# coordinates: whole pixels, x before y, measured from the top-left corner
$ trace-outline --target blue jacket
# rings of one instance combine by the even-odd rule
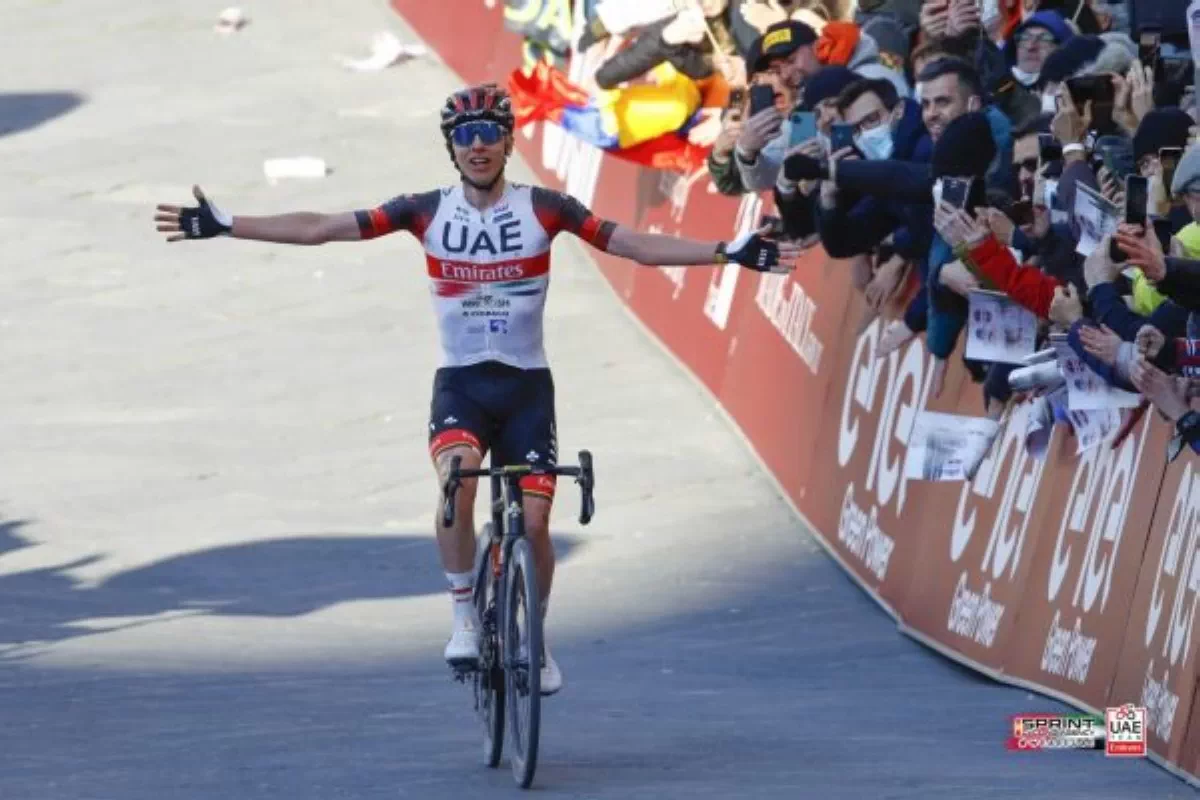
[[[932,153],[932,144],[922,121],[920,107],[915,101],[905,98],[903,113],[892,134],[893,154],[887,161],[838,163],[840,199],[835,209],[818,209],[818,226],[822,242],[829,255],[835,258],[846,258],[869,251],[890,234],[896,232],[895,247],[897,252],[911,259],[920,259],[926,254],[933,232],[931,198],[927,181],[918,177],[912,182],[925,187],[917,204],[879,194],[869,178],[864,191],[842,187],[841,170],[866,163],[877,165],[897,163],[928,164]]]

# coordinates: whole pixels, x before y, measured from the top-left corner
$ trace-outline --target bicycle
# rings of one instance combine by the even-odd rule
[[[452,457],[449,473],[443,485],[443,525],[453,525],[456,494],[464,478],[490,478],[491,490],[491,518],[478,535],[473,573],[475,578],[473,600],[481,622],[480,661],[476,667],[456,668],[454,678],[461,683],[472,679],[475,707],[484,728],[484,760],[488,767],[498,767],[503,749],[506,715],[511,742],[510,761],[515,781],[523,790],[531,785],[536,767],[540,728],[540,655],[542,651],[542,624],[539,593],[533,554],[525,534],[520,478],[529,475],[573,476],[581,491],[580,525],[588,525],[594,513],[594,476],[590,451],[579,451],[579,467],[526,464],[463,470],[460,456]],[[536,666],[531,665],[531,654],[538,654]]]

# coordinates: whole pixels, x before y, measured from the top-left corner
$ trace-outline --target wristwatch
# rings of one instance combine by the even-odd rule
[[[1185,444],[1191,444],[1200,439],[1200,412],[1189,410],[1176,423],[1177,434],[1170,441],[1167,451],[1168,463],[1172,463],[1182,450]]]

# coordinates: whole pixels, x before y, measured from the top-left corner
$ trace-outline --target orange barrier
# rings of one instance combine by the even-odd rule
[[[815,250],[792,276],[760,276],[734,266],[704,269],[646,269],[600,254],[597,259],[604,276],[640,319],[693,371],[734,419],[801,515],[845,569],[917,639],[993,677],[1042,692],[1096,713],[1127,702],[1146,707],[1152,759],[1200,786],[1200,708],[1194,627],[1200,596],[1200,461],[1189,451],[1165,468],[1169,426],[1149,413],[1117,449],[1104,444],[1077,456],[1074,436],[1058,425],[1045,458],[1037,461],[1023,447],[1024,410],[1015,411],[973,483],[910,482],[902,470],[914,418],[923,409],[980,416],[983,395],[954,358],[942,397],[930,398],[932,360],[919,340],[880,360],[874,356],[883,325],[877,319],[863,328],[866,311],[844,265]],[[667,176],[612,159],[550,127],[518,134],[518,145],[546,184],[568,190],[600,215],[635,227],[708,239],[727,238],[755,223],[762,211],[760,197],[734,200],[715,194],[706,175]],[[521,62],[521,41],[503,29],[503,10],[476,2],[447,15],[439,3],[393,0],[393,5],[466,81],[500,81]],[[545,14],[570,3],[547,0]]]

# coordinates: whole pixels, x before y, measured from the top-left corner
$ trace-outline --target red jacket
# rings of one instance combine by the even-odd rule
[[[1062,284],[1057,280],[1045,274],[1038,267],[1018,264],[1011,251],[993,236],[989,237],[969,251],[963,261],[977,276],[981,275],[993,283],[998,291],[1002,291],[1019,304],[1031,310],[1041,318],[1047,318],[1055,290]]]

